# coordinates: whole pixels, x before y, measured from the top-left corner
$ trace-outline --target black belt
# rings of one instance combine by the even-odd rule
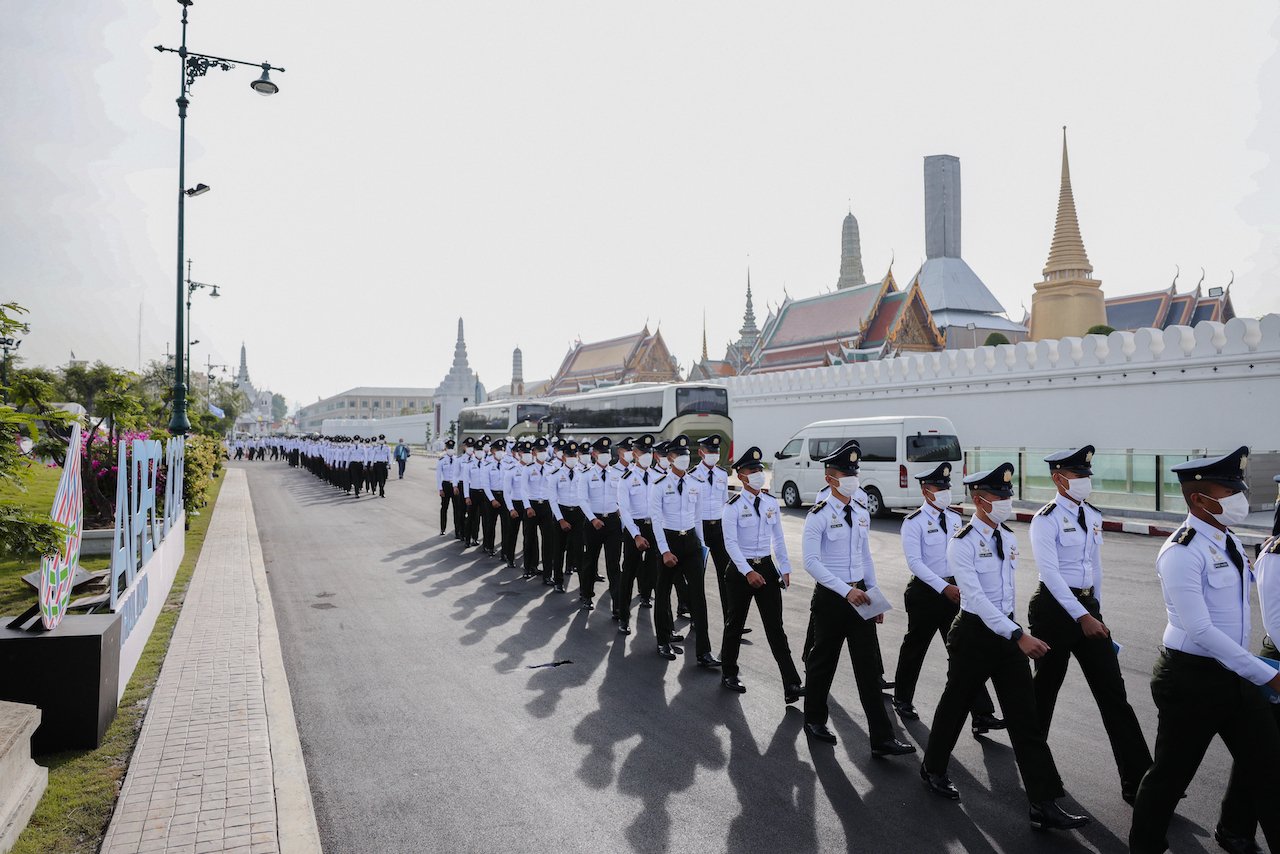
[[[943,580],[949,585],[956,585],[955,577],[944,577]]]
[[[718,519],[703,519],[702,522],[704,526],[709,525],[720,525],[722,520]]]
[[[772,564],[772,554],[759,557],[751,558],[746,558],[749,565],[756,566],[764,565],[767,563]]]
[[[539,500],[530,500],[529,504],[530,503],[534,505],[545,505],[549,502],[545,499],[541,499]]]
[[[633,517],[632,520],[636,525],[645,524],[651,524],[651,518]]]
[[[692,528],[684,530],[664,529],[665,533],[670,536],[683,536],[696,535],[696,531]]]
[[[1174,662],[1181,666],[1205,670],[1220,671],[1224,670],[1231,671],[1214,658],[1172,649],[1161,647],[1161,656],[1170,662]]]
[[[1094,588],[1093,586],[1085,588],[1069,588],[1074,595],[1078,597],[1086,597],[1084,596],[1092,597],[1094,594]]]

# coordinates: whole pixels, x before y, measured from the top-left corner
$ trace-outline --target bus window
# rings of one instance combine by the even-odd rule
[[[704,414],[728,416],[727,389],[712,387],[678,387],[676,391],[676,416],[699,414]]]
[[[521,423],[527,421],[532,421],[536,422],[546,418],[549,412],[550,408],[547,404],[525,404],[523,403],[516,406],[516,423]]]
[[[906,437],[906,454],[908,462],[931,462],[958,461],[963,457],[958,437],[953,435],[920,434]]]
[[[497,408],[490,408],[463,410],[459,415],[459,429],[466,431],[498,431],[503,434],[509,428],[510,407],[501,407]]]
[[[553,404],[550,409],[550,418],[566,430],[602,429],[606,430],[642,427],[659,428],[662,424],[662,391],[649,393],[618,395],[602,395]]]
[[[832,454],[849,440],[846,438],[823,438],[819,439],[815,438],[810,440],[810,459],[814,461],[819,461]]]
[[[895,436],[878,436],[874,437],[858,437],[857,440],[861,449],[861,462],[895,462],[897,457],[897,441]]]

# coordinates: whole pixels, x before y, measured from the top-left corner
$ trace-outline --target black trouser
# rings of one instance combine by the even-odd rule
[[[691,616],[691,627],[695,634],[695,651],[700,656],[711,652],[705,592],[705,566],[701,544],[694,530],[681,532],[665,530],[669,550],[677,559],[676,567],[667,567],[659,555],[658,576],[654,609],[655,630],[659,644],[670,642],[674,627],[671,605],[671,588],[682,581],[686,588],[682,596]]]
[[[398,469],[398,477],[403,478],[405,471],[407,459],[397,459],[396,461]]]
[[[440,507],[439,515],[440,517],[440,528],[442,535],[446,530],[449,512],[454,503],[454,486],[452,482],[448,481],[444,481],[441,486]],[[456,510],[455,512],[455,531],[456,529]]]
[[[343,491],[349,491],[353,486],[355,496],[359,496],[364,477],[363,466],[361,462],[349,462],[347,466],[347,485]]]
[[[976,694],[987,680],[992,681],[1003,712],[1015,757],[1029,801],[1036,803],[1064,796],[1062,782],[1038,720],[1031,674],[1027,659],[1015,642],[993,633],[977,615],[962,611],[949,632],[947,642],[950,657],[946,684],[932,723],[923,765],[930,773],[945,774],[954,748]]]
[[[560,547],[556,555],[556,572],[560,578],[578,571],[581,564],[584,547],[584,533],[585,517],[579,507],[560,505],[561,516],[572,526],[568,532],[563,532],[559,542]]]
[[[1132,854],[1156,854],[1167,850],[1166,833],[1177,804],[1193,778],[1213,737],[1218,734],[1233,757],[1231,805],[1240,803],[1247,793],[1271,851],[1280,851],[1280,776],[1280,730],[1258,687],[1218,664],[1215,659],[1163,649],[1153,671],[1151,690],[1159,714],[1153,764],[1142,780],[1134,806],[1129,841]]]
[[[1034,686],[1036,705],[1041,727],[1047,739],[1059,691],[1065,678],[1072,654],[1076,658],[1094,697],[1115,759],[1123,793],[1134,793],[1152,760],[1142,729],[1128,699],[1116,652],[1110,637],[1095,639],[1086,638],[1078,622],[1070,617],[1045,586],[1040,583],[1030,601],[1028,612],[1028,628],[1032,635],[1048,644],[1051,651],[1034,663]],[[1101,620],[1099,601],[1093,596],[1077,594],[1078,600],[1094,618]]]
[[[536,574],[540,563],[540,547],[537,512],[531,501],[524,501],[520,517],[520,525],[522,533],[523,557],[524,572],[526,576]]]
[[[727,586],[728,574],[738,574],[725,547],[721,521],[717,519],[703,520],[704,538],[716,575],[723,620],[727,623],[729,616],[729,596]]]
[[[380,495],[385,495],[385,488],[388,478],[388,464],[384,461],[378,461],[373,464],[373,479],[375,484],[378,488]]]
[[[943,594],[935,591],[927,584],[913,576],[906,587],[904,602],[908,623],[899,654],[894,682],[894,697],[899,703],[913,704],[915,691],[924,660],[935,635],[941,636],[945,648],[947,633],[959,611],[959,605],[952,602]],[[970,710],[974,715],[989,715],[995,713],[991,698],[984,684],[975,694]],[[944,579],[951,585],[954,580]]]
[[[551,508],[550,502],[546,500],[533,502],[536,514],[541,541],[541,567],[544,581],[552,580],[556,583],[563,583],[563,571],[556,568],[556,556],[560,550],[562,532]]]
[[[649,547],[642,551],[636,546],[635,538],[626,530],[621,531],[622,545],[622,562],[617,584],[613,589],[613,609],[623,625],[630,625],[631,603],[636,580],[646,576],[653,577],[656,573],[656,565],[659,559],[651,521],[647,519],[635,519],[634,522],[642,537],[648,542]]]
[[[1234,763],[1226,794],[1222,802],[1219,825],[1224,831],[1238,837],[1251,839],[1255,837],[1259,812],[1246,773]],[[1274,660],[1280,660],[1280,653],[1269,636],[1263,638],[1260,656]],[[1280,704],[1268,704],[1279,729],[1280,727]],[[1270,804],[1267,809],[1274,809],[1275,804]]]
[[[619,511],[615,511],[602,517],[603,527],[599,529],[593,524],[593,516],[587,516],[584,528],[584,553],[579,572],[579,587],[580,597],[585,600],[593,600],[600,554],[603,549],[605,558],[608,589],[613,590],[620,574],[621,541],[622,533]],[[617,601],[611,603],[616,614]]]
[[[467,510],[465,503],[464,489],[461,483],[454,482],[453,487],[454,533],[456,539],[463,540],[465,537]]]
[[[811,606],[811,616],[814,632],[814,640],[806,662],[808,677],[804,711],[806,723],[825,724],[828,719],[828,697],[843,648],[848,645],[860,700],[867,719],[868,731],[872,745],[895,737],[886,709],[881,691],[880,657],[874,621],[861,618],[846,599],[828,588],[819,586],[814,591]]]
[[[500,490],[492,490],[494,498],[500,506],[494,507],[486,495],[482,520],[482,548],[488,552],[494,552],[499,518],[507,513],[504,502],[504,493]]]
[[[749,561],[750,568],[761,575],[766,582],[762,587],[754,588],[735,566],[731,566],[725,585],[729,607],[721,646],[722,669],[725,677],[736,676],[739,671],[738,664],[742,633],[752,601],[756,602],[771,651],[779,668],[784,685],[799,685],[801,680],[794,663],[783,624],[782,586],[781,578],[771,556]]]
[[[509,566],[514,566],[515,560],[516,541],[521,527],[524,503],[513,499],[512,503],[518,516],[513,518],[509,509],[504,505],[499,511],[501,515],[501,555]]]
[[[466,536],[468,541],[473,544],[478,544],[480,540],[481,520],[485,510],[489,505],[489,501],[483,489],[471,488],[470,493],[471,504],[467,509],[467,517]]]

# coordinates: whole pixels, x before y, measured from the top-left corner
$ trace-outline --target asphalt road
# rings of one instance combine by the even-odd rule
[[[806,742],[799,705],[787,708],[757,617],[740,663],[749,692],[741,696],[720,689],[718,674],[694,667],[691,642],[682,661],[659,659],[647,609],[628,640],[617,634],[606,607],[582,613],[573,594],[558,595],[439,533],[433,465],[413,457],[405,481],[391,480],[387,499],[347,497],[284,463],[246,463],[287,669],[323,841],[328,852],[690,851],[697,852],[811,851],[932,852],[1124,851],[1130,819],[1095,705],[1074,666],[1059,701],[1050,742],[1071,799],[1096,820],[1081,832],[1041,834],[1029,830],[1025,800],[1006,735],[980,740],[962,735],[950,771],[964,798],[957,804],[928,795],[917,778],[919,757],[873,760],[850,668],[844,664],[833,685],[831,726],[841,739],[836,748]],[[1147,685],[1165,619],[1153,563],[1159,540],[1111,533],[1106,541],[1104,614],[1118,641],[1130,696],[1150,742],[1157,718]],[[1215,741],[1169,833],[1174,852],[1218,851],[1212,834],[1231,759]],[[788,511],[785,529],[797,572],[785,597],[786,626],[798,659],[813,582],[799,566],[803,511]],[[908,576],[893,519],[875,522],[872,549],[881,585],[898,607]],[[924,718],[899,732],[922,750],[945,673],[945,653],[939,644],[927,662],[915,700]],[[1023,615],[1036,578],[1025,525],[1015,525],[1020,544],[1019,612]],[[886,666],[891,674],[906,621],[901,610],[889,613],[880,633]],[[716,650],[721,623],[714,581],[707,587]]]

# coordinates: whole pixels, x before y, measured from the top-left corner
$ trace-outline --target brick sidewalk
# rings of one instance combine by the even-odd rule
[[[102,850],[108,854],[128,852],[280,852],[276,775],[263,674],[263,650],[260,644],[260,598],[265,592],[265,574],[255,581],[254,560],[261,561],[246,475],[242,470],[229,469],[132,760]],[[273,620],[264,641],[278,645]]]

